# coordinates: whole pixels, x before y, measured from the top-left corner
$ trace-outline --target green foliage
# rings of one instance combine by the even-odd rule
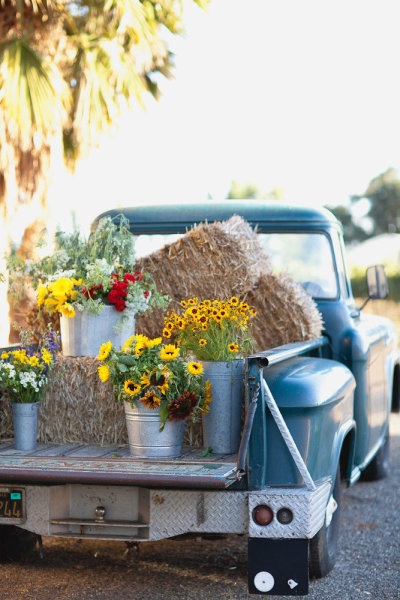
[[[332,212],[334,215],[340,222],[343,228],[343,236],[346,243],[347,244],[354,242],[361,242],[368,238],[367,232],[360,226],[355,223],[353,215],[351,210],[346,207],[342,205],[340,205],[333,207],[329,206],[325,207]]]
[[[394,233],[400,231],[400,173],[393,168],[389,168],[383,173],[373,179],[370,183],[363,197],[355,196],[351,199],[353,203],[365,198],[369,200],[371,206],[366,216],[372,221],[372,229],[375,236],[384,233]]]

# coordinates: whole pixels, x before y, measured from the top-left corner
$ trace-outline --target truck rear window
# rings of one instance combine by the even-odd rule
[[[296,281],[301,284],[308,293],[315,298],[326,299],[332,299],[338,296],[337,280],[334,265],[331,246],[327,237],[321,233],[258,233],[261,243],[271,261],[275,273],[287,273]]]
[[[332,299],[338,296],[337,282],[331,246],[327,237],[321,233],[299,233],[258,233],[262,245],[270,259],[275,273],[288,273],[294,280],[303,285],[304,289],[314,298],[325,299]],[[144,257],[181,238],[184,234],[148,234],[135,236],[135,249],[137,258]]]

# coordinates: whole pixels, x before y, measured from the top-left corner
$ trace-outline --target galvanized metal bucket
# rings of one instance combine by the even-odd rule
[[[205,380],[210,380],[212,387],[212,399],[209,412],[203,416],[203,441],[206,448],[210,447],[214,453],[223,454],[229,454],[238,452],[240,441],[243,391],[244,365],[243,358],[231,361],[203,361],[203,376]]]
[[[135,333],[135,318],[133,314],[125,321],[120,321],[122,313],[117,311],[113,306],[105,305],[101,313],[97,315],[86,310],[82,311],[76,311],[75,316],[71,318],[61,315],[60,320],[60,327],[62,347],[62,352],[64,356],[97,356],[101,345],[105,342],[111,341],[114,347],[119,350],[127,339]]]
[[[185,421],[167,421],[163,430],[159,431],[161,423],[159,410],[146,408],[140,401],[132,407],[129,402],[124,402],[130,454],[137,458],[174,458],[179,456],[182,452],[182,447],[185,428]]]
[[[14,435],[14,445],[16,450],[33,450],[36,448],[37,440],[38,418],[38,413],[40,402],[35,402],[33,403],[12,403]]]

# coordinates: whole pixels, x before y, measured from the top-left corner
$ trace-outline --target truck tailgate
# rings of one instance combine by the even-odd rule
[[[214,455],[203,457],[200,452],[191,448],[176,459],[139,459],[130,457],[128,447],[111,447],[79,445],[64,445],[39,444],[34,451],[17,451],[12,444],[0,444],[0,483],[12,482],[57,484],[62,483],[88,483],[130,485],[150,487],[224,489],[235,483],[236,455]]]

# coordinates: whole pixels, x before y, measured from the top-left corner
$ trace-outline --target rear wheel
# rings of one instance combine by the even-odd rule
[[[367,467],[363,472],[361,476],[362,480],[367,481],[375,481],[386,478],[388,476],[390,469],[390,439],[389,432],[387,432],[385,439],[382,445],[370,463]]]
[[[0,562],[18,562],[20,561],[33,550],[38,540],[38,536],[35,534],[15,526],[10,525],[8,526],[0,525]]]
[[[327,575],[333,568],[337,559],[340,522],[341,488],[340,468],[338,467],[333,490],[327,506],[327,513],[331,513],[330,520],[326,519],[324,525],[321,529],[310,541],[309,564],[309,575],[313,578],[321,578]]]

